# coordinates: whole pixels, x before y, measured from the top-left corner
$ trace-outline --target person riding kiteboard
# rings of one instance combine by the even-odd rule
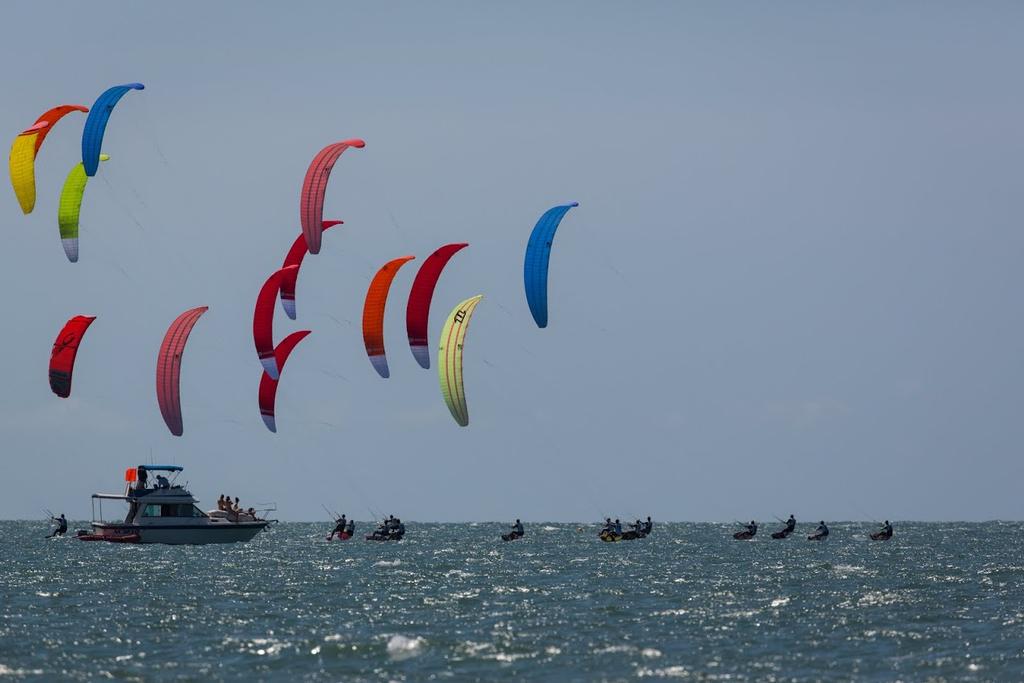
[[[340,540],[348,540],[351,536],[354,529],[354,522],[347,520],[346,515],[342,514],[340,518],[337,519],[336,524],[327,539],[329,541],[333,540],[336,534]]]
[[[515,540],[524,536],[524,527],[520,520],[517,518],[515,522],[511,527],[510,532],[502,535],[502,540],[507,541]]]
[[[68,524],[64,514],[62,513],[57,517],[51,517],[51,521],[57,524],[57,526],[52,533],[47,536],[47,538],[52,538],[56,536],[62,536],[68,531]]]
[[[879,531],[871,534],[870,535],[871,540],[887,540],[893,537],[893,528],[889,521],[885,520]]]
[[[754,537],[757,531],[757,523],[752,519],[749,524],[745,525],[745,529],[733,534],[734,539],[739,540],[748,540]]]
[[[785,523],[785,527],[781,530],[772,534],[772,539],[783,539],[788,537],[795,530],[796,524],[795,516],[791,514]]]
[[[813,534],[807,536],[808,540],[824,540],[829,534],[829,530],[824,521],[820,521],[819,525]]]

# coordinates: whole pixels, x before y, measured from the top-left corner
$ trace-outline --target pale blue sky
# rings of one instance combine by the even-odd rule
[[[1021,323],[1024,107],[1019,71],[1024,59],[1024,7],[1017,3],[306,3],[11,3],[3,5],[1,129],[11,138],[51,105],[91,102],[108,85],[141,80],[147,90],[127,94],[112,116],[104,148],[112,156],[86,191],[79,264],[67,263],[56,232],[56,201],[64,175],[77,160],[83,116],[62,120],[39,154],[37,211],[23,218],[10,189],[0,193],[5,248],[0,253],[3,377],[0,412],[5,490],[0,517],[38,517],[42,506],[85,517],[90,492],[118,490],[124,467],[150,459],[180,463],[204,503],[227,491],[249,502],[277,500],[282,519],[321,518],[320,502],[365,519],[368,507],[419,520],[592,519],[604,514],[686,520],[755,517],[945,519],[1020,518],[1024,327]],[[482,292],[465,351],[471,427],[458,429],[441,400],[435,372],[418,368],[404,340],[404,299],[416,267],[406,267],[396,279],[385,325],[392,379],[380,380],[365,357],[359,326],[363,296],[376,267],[403,253],[422,257],[450,240],[472,243],[453,259],[436,292],[431,335],[455,302]],[[298,194],[305,166],[324,143],[362,136],[367,148],[346,153],[333,175],[325,215],[347,221],[325,236],[323,253],[307,260],[299,282],[297,324],[277,315],[278,336],[296,329],[314,330],[289,361],[278,395],[278,435],[265,431],[255,402],[259,373],[250,331],[253,296],[298,232]],[[170,436],[156,407],[153,375],[158,342],[177,313],[202,303],[212,307],[193,332],[183,370],[184,438]],[[551,266],[551,327],[535,329],[522,293],[522,251],[536,218],[552,204],[579,201],[558,232]],[[98,315],[80,351],[71,400],[56,399],[45,380],[50,346],[63,320],[78,313]]]

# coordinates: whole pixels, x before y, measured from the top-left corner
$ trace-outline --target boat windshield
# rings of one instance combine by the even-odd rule
[[[174,517],[178,518],[187,517],[207,517],[205,513],[193,504],[189,503],[167,503],[165,504],[150,504],[145,506],[142,516],[147,518],[160,517]]]

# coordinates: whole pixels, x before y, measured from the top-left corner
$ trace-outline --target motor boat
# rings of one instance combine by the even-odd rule
[[[176,465],[140,465],[129,469],[125,473],[125,490],[123,494],[93,494],[91,532],[79,530],[77,538],[84,541],[101,541],[127,543],[198,544],[245,542],[250,540],[271,523],[255,514],[217,510],[205,512],[197,506],[198,502],[184,486],[176,482],[183,468]],[[128,510],[122,522],[106,521],[103,516],[103,502],[112,500],[127,503]]]

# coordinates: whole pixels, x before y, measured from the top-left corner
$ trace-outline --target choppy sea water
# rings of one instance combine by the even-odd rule
[[[247,544],[185,547],[120,545],[43,539],[47,526],[32,522],[4,522],[0,580],[0,678],[38,680],[214,680],[617,680],[681,678],[695,680],[1024,680],[1024,545],[1021,524],[898,524],[892,542],[870,542],[864,524],[835,524],[826,543],[758,537],[749,543],[731,540],[731,527],[708,524],[657,525],[653,536],[636,542],[601,543],[594,527],[555,523],[528,525],[526,539],[503,544],[499,524],[411,524],[401,543],[323,542],[329,524],[281,524]]]

